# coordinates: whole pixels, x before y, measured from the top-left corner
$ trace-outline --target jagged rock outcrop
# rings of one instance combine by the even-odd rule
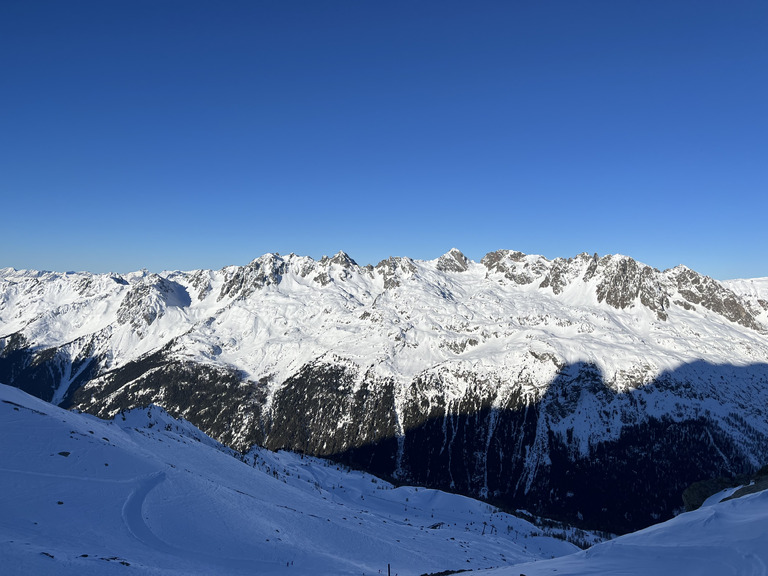
[[[679,295],[686,301],[694,305],[699,305],[731,321],[755,330],[766,329],[755,318],[754,313],[749,310],[742,299],[731,290],[709,277],[703,276],[683,266],[670,270],[669,278],[675,282]]]
[[[412,260],[408,258],[390,257],[389,259],[380,261],[375,267],[375,272],[383,278],[385,289],[394,289],[401,285],[401,278],[411,276],[416,272],[416,268]]]
[[[505,250],[500,250],[485,255],[481,262],[488,270],[487,277],[491,278],[490,273],[502,274],[504,278],[520,285],[525,285],[530,284],[547,272],[548,268],[545,259],[539,256],[527,256],[520,252]]]
[[[469,266],[469,261],[465,255],[459,250],[454,248],[439,258],[436,265],[436,269],[443,272],[466,272]]]
[[[177,283],[161,277],[155,274],[149,274],[139,282],[131,286],[123,298],[117,313],[117,324],[129,324],[138,334],[144,334],[147,328],[160,317],[164,314],[168,306],[184,307],[190,305],[190,298],[185,287]]]
[[[218,297],[219,301],[229,296],[244,299],[248,298],[255,291],[267,285],[278,285],[286,269],[286,262],[277,255],[268,254],[255,260],[243,267],[232,267],[226,271],[224,281]]]

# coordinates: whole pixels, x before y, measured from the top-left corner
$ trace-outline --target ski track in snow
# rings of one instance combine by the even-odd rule
[[[155,535],[146,523],[143,510],[145,501],[149,493],[162,482],[166,481],[166,473],[158,472],[138,479],[138,486],[131,492],[126,500],[122,510],[123,521],[131,534],[142,543],[158,551],[166,553],[177,552]]]
[[[164,541],[154,533],[148,524],[145,515],[147,511],[147,498],[152,491],[168,480],[165,472],[161,471],[133,480],[139,484],[129,495],[123,506],[122,513],[123,522],[133,537],[146,546],[163,554],[214,566],[225,565],[228,570],[247,570],[253,568],[255,559],[251,558],[236,558],[210,554],[193,549],[174,546]],[[270,564],[277,566],[278,562],[260,559],[258,561],[262,568]],[[214,484],[212,494],[216,493],[221,487]]]
[[[0,473],[7,473],[31,476],[48,478],[60,480],[59,479],[87,482],[93,482],[115,484],[128,484],[134,482],[136,479],[108,479],[92,477],[48,473],[36,471],[5,468],[0,468]]]

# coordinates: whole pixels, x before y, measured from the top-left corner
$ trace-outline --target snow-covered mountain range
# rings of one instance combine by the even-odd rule
[[[255,445],[333,458],[394,480],[450,490],[595,528],[625,532],[671,516],[686,485],[701,478],[747,472],[768,461],[768,279],[719,282],[682,266],[661,272],[627,257],[587,255],[552,260],[511,251],[492,252],[476,263],[453,250],[433,261],[394,258],[363,268],[343,253],[317,261],[302,256],[266,254],[247,265],[189,272],[101,274],[0,270],[0,380],[62,406],[79,408],[107,418],[129,408],[157,404],[186,419],[225,444],[243,452]]]

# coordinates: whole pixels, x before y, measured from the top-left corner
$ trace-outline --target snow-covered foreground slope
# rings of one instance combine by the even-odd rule
[[[570,543],[545,536],[532,524],[465,497],[431,490],[394,486],[364,473],[345,471],[319,460],[257,449],[242,459],[186,422],[172,419],[158,407],[130,412],[110,421],[66,411],[7,386],[0,386],[0,573],[10,576],[36,574],[60,575],[149,574],[166,575],[255,574],[376,575],[391,563],[394,575],[414,575],[450,569],[478,569],[564,555],[578,549]]]
[[[665,576],[694,575],[698,576],[751,575],[768,575],[768,490],[758,493],[700,508],[655,526],[596,545],[587,550],[569,556],[479,573],[488,576],[601,576],[607,575],[642,576],[652,575]]]
[[[486,504],[455,495],[412,487],[397,488],[368,474],[340,470],[326,461],[258,450],[240,458],[184,421],[174,420],[159,408],[132,411],[110,422],[62,410],[0,384],[0,557],[3,575],[159,575],[258,574],[377,575],[391,563],[394,575],[409,576],[448,570],[472,569],[475,574],[502,576],[638,574],[720,576],[724,574],[765,574],[768,563],[768,491],[716,504],[714,497],[702,508],[653,527],[578,551],[572,544],[546,536],[527,521],[496,511]]]

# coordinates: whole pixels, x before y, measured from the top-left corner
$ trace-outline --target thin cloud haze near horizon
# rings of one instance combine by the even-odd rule
[[[351,2],[229,3],[219,6],[197,1],[182,3],[124,2],[25,2],[0,5],[0,51],[5,77],[0,103],[9,113],[0,118],[0,185],[4,209],[0,267],[109,271],[215,268],[248,262],[266,252],[297,253],[317,258],[344,250],[362,265],[396,255],[432,260],[455,246],[475,261],[490,251],[507,248],[554,258],[586,253],[623,253],[661,269],[683,264],[718,279],[768,276],[768,243],[764,229],[768,186],[768,70],[768,5],[762,2],[677,2],[666,5],[584,2],[462,4],[457,2],[363,4]]]

